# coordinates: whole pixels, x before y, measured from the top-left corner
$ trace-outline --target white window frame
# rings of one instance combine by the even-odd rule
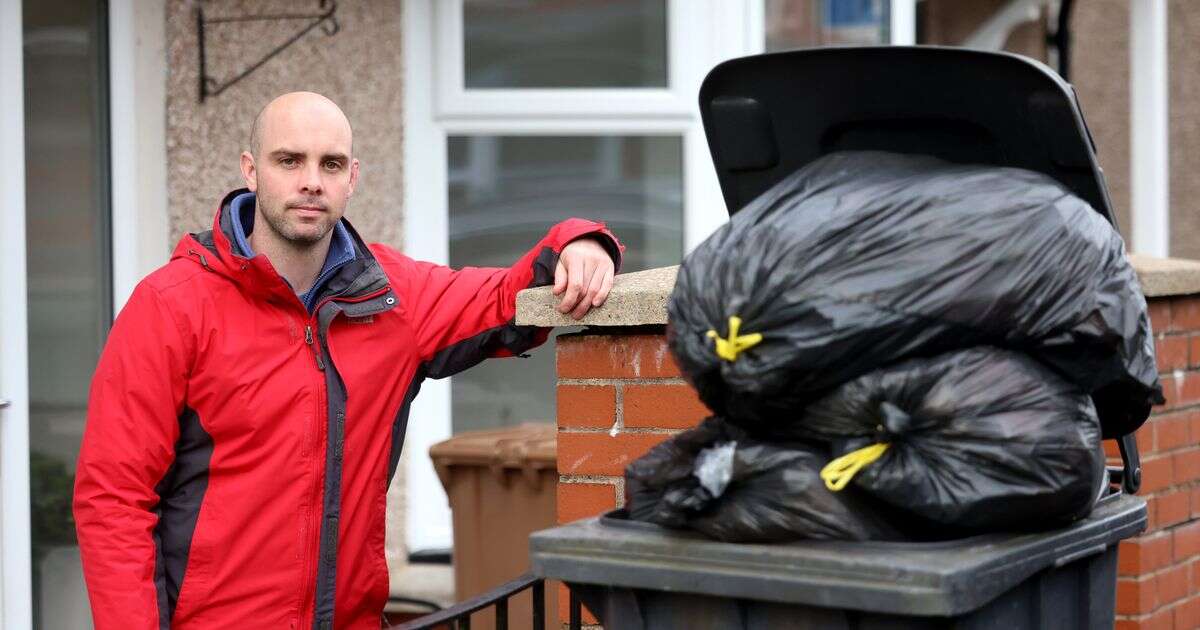
[[[692,249],[728,218],[700,121],[697,89],[708,70],[724,59],[761,52],[763,45],[762,0],[668,0],[668,84],[666,88],[594,89],[465,90],[463,86],[462,0],[407,0],[404,13],[405,105],[405,239],[405,253],[415,258],[447,265],[449,258],[447,162],[447,137],[457,135],[608,135],[631,134],[673,135],[681,138],[683,158],[683,220],[685,251]],[[406,441],[406,510],[405,538],[409,551],[451,547],[452,539],[448,501],[428,456],[428,448],[452,434],[450,379],[426,381],[412,406]]]

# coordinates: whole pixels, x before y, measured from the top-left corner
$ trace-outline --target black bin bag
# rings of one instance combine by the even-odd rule
[[[1090,398],[1040,364],[1017,353],[983,347],[925,359],[915,359],[871,373],[845,384],[808,408],[793,428],[799,434],[830,441],[835,458],[821,475],[833,489],[856,487],[919,518],[956,534],[1051,528],[1087,515],[1107,483],[1098,422]]]
[[[709,418],[696,427],[660,444],[626,468],[626,495],[630,518],[674,528],[689,528],[724,542],[779,542],[803,539],[849,540],[900,540],[905,537],[872,507],[872,502],[855,491],[835,493],[828,490],[817,475],[829,459],[828,450],[814,445],[765,443],[749,439],[743,431],[717,418]]]
[[[877,152],[833,153],[805,166],[743,208],[684,260],[669,305],[669,344],[681,367],[711,410],[758,433],[769,434],[773,424],[841,383],[901,360],[981,345],[1001,346],[1029,353],[1094,397],[1106,438],[1127,434],[1146,420],[1151,404],[1162,401],[1145,301],[1119,235],[1100,214],[1048,176],[1021,169],[953,164],[930,157]]]

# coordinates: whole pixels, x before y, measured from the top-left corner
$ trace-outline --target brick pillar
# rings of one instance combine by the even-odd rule
[[[624,505],[624,467],[655,445],[686,428],[693,426],[709,414],[691,387],[685,383],[667,348],[663,326],[626,329],[628,333],[562,335],[557,339],[558,508],[559,524],[603,513]],[[566,588],[559,588],[561,620],[565,622],[569,611]],[[595,619],[585,612],[584,623],[595,624]]]
[[[1200,628],[1200,295],[1151,298],[1149,302],[1159,368],[1168,403],[1155,409],[1151,418],[1136,434],[1143,467],[1143,481],[1140,495],[1148,500],[1148,529],[1140,536],[1120,544],[1117,596],[1117,630],[1149,629],[1180,630]],[[1110,455],[1116,455],[1115,442],[1105,443]]]

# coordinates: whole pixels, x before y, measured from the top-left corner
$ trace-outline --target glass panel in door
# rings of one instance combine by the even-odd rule
[[[42,0],[24,3],[24,72],[25,84],[27,305],[29,338],[31,525],[34,627],[48,629],[92,627],[71,511],[74,471],[84,423],[89,382],[111,320],[108,133],[105,3],[88,0]]]

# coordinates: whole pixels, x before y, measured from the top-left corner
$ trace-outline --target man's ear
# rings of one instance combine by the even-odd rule
[[[358,159],[351,159],[350,180],[348,188],[347,196],[350,197],[353,195],[358,180],[360,163]]]
[[[256,192],[257,188],[257,171],[254,159],[250,152],[243,151],[240,157],[240,169],[247,188],[252,192]]]

